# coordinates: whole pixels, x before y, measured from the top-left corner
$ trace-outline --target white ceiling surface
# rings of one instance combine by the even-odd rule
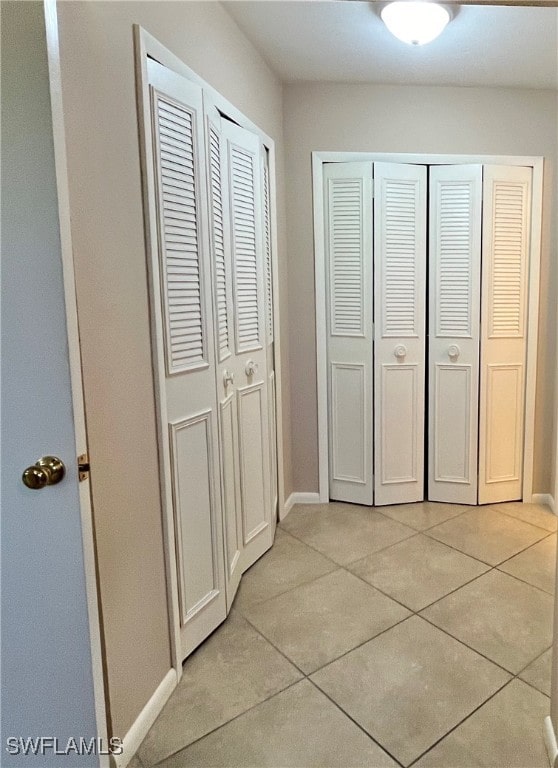
[[[454,18],[439,38],[426,46],[412,47],[396,40],[383,25],[372,3],[310,0],[228,0],[223,4],[241,29],[283,81],[367,82],[371,83],[545,88],[558,89],[557,9],[537,7],[460,6]]]

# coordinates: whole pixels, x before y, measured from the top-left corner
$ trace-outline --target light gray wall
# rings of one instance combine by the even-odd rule
[[[62,75],[72,217],[72,232],[76,274],[88,432],[93,469],[92,484],[111,721],[114,735],[124,736],[169,669],[170,659],[150,337],[133,50],[133,23],[141,25],[278,142],[280,257],[284,267],[283,147],[282,142],[282,86],[219,2],[59,2]],[[285,412],[286,446],[290,448],[288,401]],[[288,372],[288,352],[285,346],[283,364]],[[283,287],[287,284],[284,268],[279,275]],[[290,493],[290,477],[287,473],[286,490]]]
[[[56,757],[51,750],[39,756],[10,756],[6,751],[6,737],[58,737],[62,749],[70,737],[90,739],[96,735],[91,652],[90,646],[66,326],[43,5],[39,2],[4,2],[0,4],[1,26],[2,109],[2,477],[2,640],[2,733],[0,764],[6,768],[18,766],[89,768],[99,763],[95,756]],[[36,492],[25,488],[21,480],[22,470],[49,452],[60,456],[67,466],[67,475],[59,485]]]
[[[556,140],[557,122],[556,96],[555,92],[510,89],[393,86],[304,83],[285,86],[284,97],[288,236],[287,240],[291,384],[293,482],[296,492],[318,491],[318,460],[314,275],[311,175],[311,154],[312,150],[515,155],[546,156],[545,197],[541,285],[540,334],[536,411],[535,492],[550,492],[553,448],[554,382],[555,373],[557,269],[555,228],[551,231],[552,195],[557,154]]]

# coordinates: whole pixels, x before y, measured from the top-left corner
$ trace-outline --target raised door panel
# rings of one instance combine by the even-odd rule
[[[480,328],[481,213],[482,193],[482,165],[462,165],[458,166],[438,166],[430,168],[430,282],[429,389],[429,479],[428,498],[432,501],[477,504],[479,338]]]
[[[375,288],[374,327],[375,331],[374,390],[375,404],[374,427],[374,445],[375,505],[382,505],[423,500],[424,483],[425,311],[426,281],[426,168],[422,166],[382,163],[374,163],[374,260]]]
[[[524,404],[526,349],[527,284],[531,204],[531,169],[523,167],[499,166],[484,166],[483,232],[483,269],[482,314],[486,319],[483,325],[481,355],[479,462],[479,503],[489,503],[521,499],[524,432]]]
[[[238,461],[238,439],[237,416],[235,405],[236,397],[234,393],[224,399],[220,405],[220,430],[221,481],[222,487],[223,511],[225,538],[225,561],[227,585],[227,606],[230,608],[241,578],[241,557],[243,545],[241,523],[240,480]]]
[[[150,89],[150,121],[143,127],[146,139],[147,171],[146,175],[148,223],[152,248],[148,262],[150,275],[150,303],[153,332],[154,367],[157,376],[164,499],[168,517],[173,519],[174,536],[167,539],[170,577],[176,579],[177,607],[180,618],[180,654],[183,659],[226,618],[225,581],[218,448],[218,430],[209,243],[202,92],[200,88],[150,59],[147,66]]]
[[[262,382],[251,386],[240,388],[238,392],[238,409],[241,491],[242,501],[242,529],[243,543],[245,547],[264,530],[269,528],[268,456],[267,414],[264,403],[264,386]]]
[[[181,626],[185,627],[195,614],[219,596],[219,567],[216,534],[217,519],[220,513],[217,503],[213,478],[210,469],[214,462],[210,418],[210,411],[170,425],[171,457],[178,563]]]
[[[324,183],[327,301],[328,405],[329,494],[331,499],[371,505],[373,501],[373,411],[372,407],[373,351],[372,313],[373,309],[372,230],[372,162],[334,163],[324,165]]]

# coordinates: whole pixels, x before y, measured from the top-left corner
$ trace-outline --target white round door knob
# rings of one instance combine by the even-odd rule
[[[395,357],[399,360],[401,360],[405,358],[407,353],[407,349],[405,345],[401,344],[400,344],[395,347],[394,352]]]
[[[246,363],[245,368],[245,372],[247,377],[253,376],[258,370],[258,364],[256,363],[252,360],[248,360]]]
[[[449,358],[453,361],[457,360],[460,354],[460,349],[458,345],[453,344],[449,346],[448,350],[448,354]]]

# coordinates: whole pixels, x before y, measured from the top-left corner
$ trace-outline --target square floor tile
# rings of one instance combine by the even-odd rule
[[[404,765],[408,765],[443,736],[511,678],[507,673],[415,615],[311,676],[312,680],[392,755]]]
[[[496,565],[518,553],[545,536],[545,532],[541,529],[487,507],[479,507],[468,511],[461,515],[426,531],[428,535],[482,561],[492,565]]]
[[[551,677],[552,655],[552,649],[548,649],[538,658],[534,661],[519,674],[520,678],[548,696],[551,696]]]
[[[489,566],[471,558],[439,542],[421,534],[401,542],[350,565],[349,570],[416,612],[488,570]]]
[[[451,518],[455,517],[472,508],[469,506],[425,501],[411,504],[406,504],[376,507],[377,511],[395,520],[421,531],[439,524]]]
[[[415,534],[415,530],[398,522],[389,519],[370,508],[356,505],[333,502],[329,504],[309,505],[296,505],[281,524],[284,529],[341,565],[353,562],[381,549]]]
[[[281,529],[277,529],[274,546],[244,574],[234,603],[235,608],[242,610],[242,607],[271,598],[301,584],[312,580],[336,569],[337,565],[330,560]]]
[[[549,713],[549,699],[518,680],[514,680],[491,699],[415,764],[417,768],[492,768],[549,768],[542,733],[543,718]]]
[[[505,503],[492,505],[492,508],[500,512],[540,527],[552,532],[558,530],[558,518],[546,505],[518,502],[509,502]]]
[[[515,674],[542,653],[552,643],[553,607],[553,598],[540,590],[503,573],[493,570],[427,608],[421,613],[427,619],[476,650]]]
[[[360,729],[306,679],[261,704],[179,753],[160,764],[160,768],[292,768],[336,768],[396,768],[396,763]]]
[[[539,542],[498,566],[500,570],[510,574],[549,593],[554,595],[555,585],[556,555],[556,535],[554,534]]]
[[[341,569],[265,602],[249,606],[244,612],[249,621],[282,652],[307,674],[317,669],[410,615],[409,611],[350,573]]]
[[[302,677],[299,672],[237,613],[233,612],[226,621],[185,663],[183,677],[139,749],[138,754],[144,766],[148,768],[272,695],[282,690]]]

